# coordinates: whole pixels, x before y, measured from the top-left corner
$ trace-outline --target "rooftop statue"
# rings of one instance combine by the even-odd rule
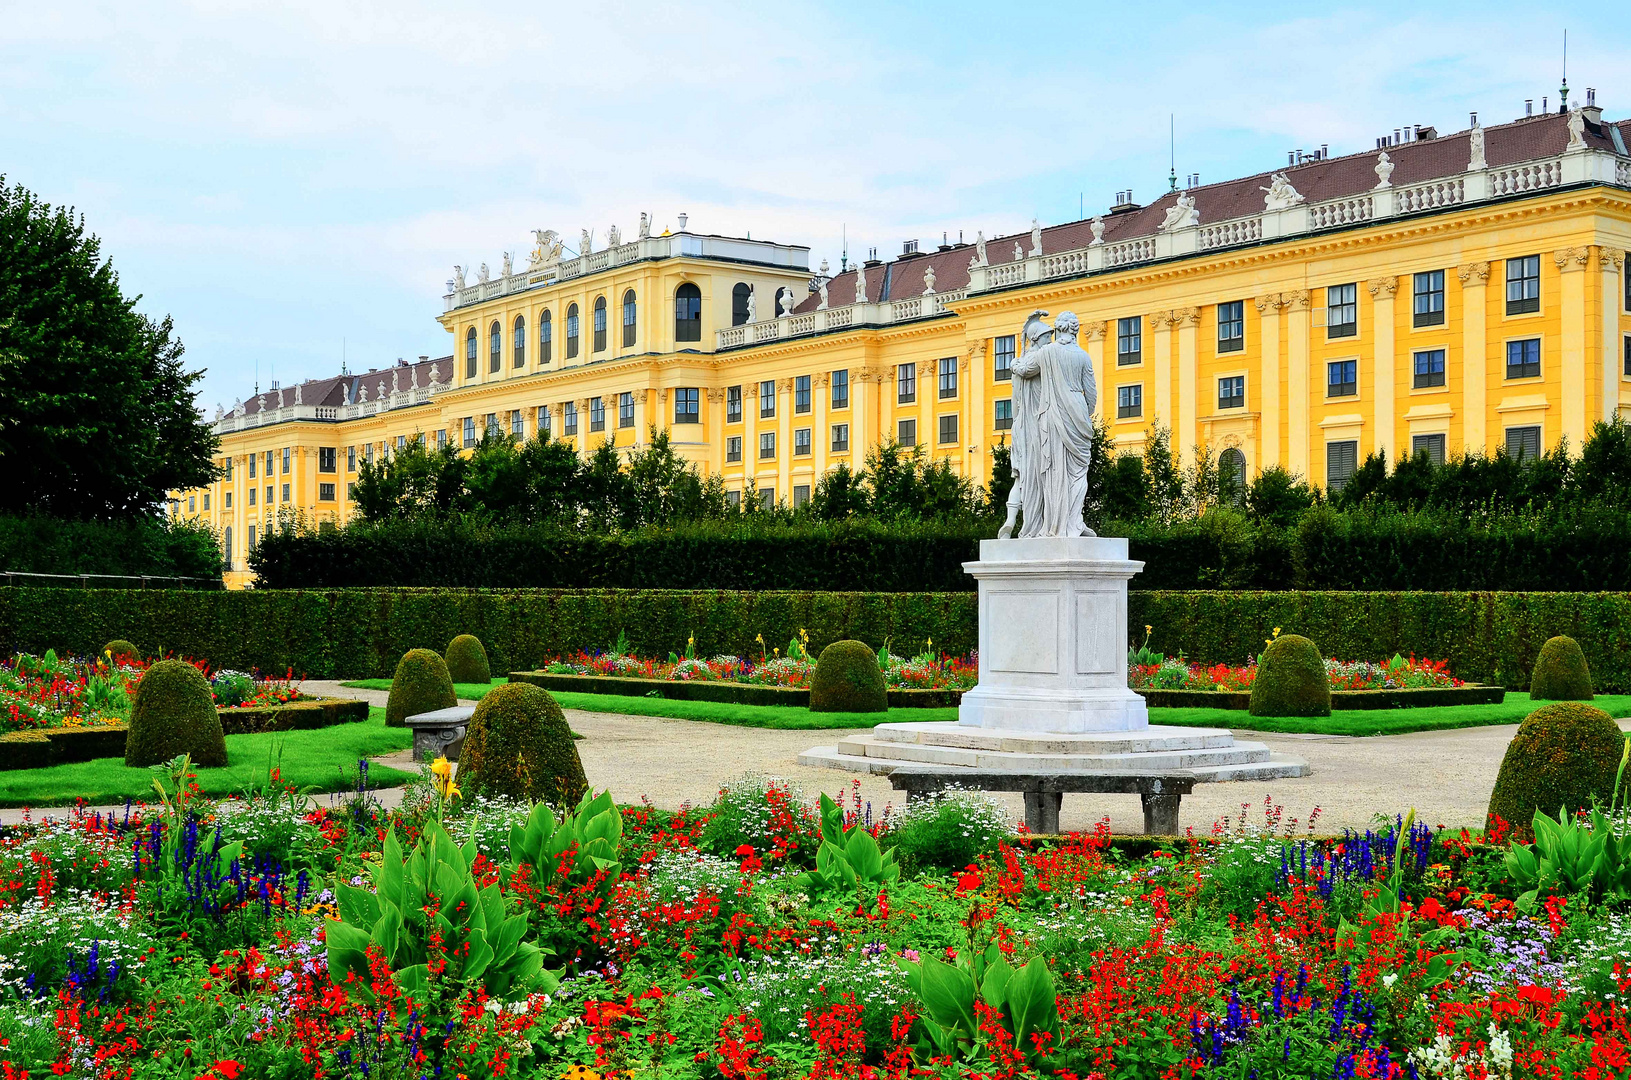
[[[1270,186],[1258,189],[1265,192],[1264,209],[1268,211],[1282,210],[1304,202],[1304,196],[1298,193],[1284,172],[1272,174]]]

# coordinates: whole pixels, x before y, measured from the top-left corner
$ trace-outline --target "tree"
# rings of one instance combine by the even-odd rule
[[[1156,422],[1148,429],[1143,460],[1143,467],[1147,480],[1150,511],[1161,524],[1169,524],[1177,518],[1183,508],[1184,494],[1183,479],[1172,455],[1169,429]]]
[[[1245,501],[1247,515],[1258,523],[1289,527],[1295,524],[1316,501],[1316,493],[1297,475],[1277,464],[1259,472],[1247,489]]]
[[[846,462],[842,462],[819,478],[811,497],[808,512],[815,519],[825,521],[839,521],[868,512],[867,492],[859,477]]]
[[[101,259],[100,243],[68,209],[52,207],[0,176],[0,469],[7,481],[0,489],[0,512],[42,512],[66,518],[127,518],[153,514],[171,490],[201,486],[215,480],[218,440],[196,408],[193,388],[203,373],[185,371],[169,317],[156,322],[133,309],[138,297],[125,299],[110,263]]]

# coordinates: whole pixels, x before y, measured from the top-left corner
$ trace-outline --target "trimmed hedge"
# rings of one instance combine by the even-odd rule
[[[362,722],[368,720],[369,708],[367,701],[353,699],[315,698],[299,700],[281,705],[245,708],[218,709],[224,734],[229,735],[318,729],[345,723]]]
[[[182,659],[159,660],[145,671],[135,689],[124,755],[126,766],[138,768],[163,764],[184,753],[196,764],[205,767],[219,767],[228,764],[222,724],[208,683],[196,667]]]
[[[1354,711],[1493,704],[1503,703],[1506,692],[1504,688],[1472,684],[1453,688],[1347,690],[1331,692],[1331,710],[1336,711]],[[1211,708],[1249,710],[1251,693],[1247,691],[1226,691],[1142,689],[1136,691],[1151,708]]]
[[[1331,693],[1323,658],[1314,642],[1301,635],[1289,634],[1272,639],[1265,648],[1249,697],[1248,710],[1253,717],[1296,717],[1329,716],[1331,712]]]
[[[1594,696],[1590,671],[1579,644],[1570,637],[1559,635],[1550,639],[1543,645],[1531,675],[1530,696],[1536,700],[1577,701],[1592,700]]]
[[[612,676],[555,674],[544,671],[517,671],[508,674],[509,682],[525,682],[551,691],[645,697],[657,696],[667,700],[707,701],[751,705],[808,707],[810,693],[809,689],[721,681],[665,680]],[[890,708],[931,708],[954,707],[960,704],[963,691],[954,689],[888,689],[887,698]]]
[[[87,655],[126,630],[148,655],[171,653],[206,658],[219,667],[293,672],[313,678],[392,677],[398,659],[411,647],[439,648],[461,631],[481,636],[496,671],[527,670],[571,649],[606,649],[625,629],[635,652],[648,657],[683,651],[694,632],[699,655],[756,653],[755,636],[785,641],[808,629],[812,651],[848,637],[910,655],[931,639],[948,654],[966,654],[977,646],[976,596],[971,593],[908,594],[626,590],[389,590],[283,591],[75,590],[0,588],[0,655],[51,648]],[[1259,654],[1275,625],[1312,638],[1337,658],[1380,660],[1400,653],[1443,660],[1464,680],[1523,690],[1543,642],[1562,633],[1581,643],[1599,693],[1631,692],[1631,593],[1147,592],[1130,594],[1129,627],[1155,626],[1150,647],[1205,663],[1240,663]]]
[[[876,653],[862,641],[842,640],[828,645],[821,652],[811,681],[809,709],[813,712],[884,712],[888,709],[887,693]]]
[[[457,700],[448,669],[443,657],[431,649],[411,649],[402,656],[395,669],[386,707],[386,724],[390,727],[404,727],[407,716],[455,707]]]
[[[475,635],[461,634],[452,639],[444,655],[444,660],[449,677],[453,683],[487,684],[493,680],[488,656],[482,643]]]
[[[557,806],[574,807],[589,790],[581,761],[560,707],[546,690],[523,683],[510,683],[493,689],[478,703],[467,728],[460,751],[456,781],[468,799],[482,794],[549,802]]]
[[[1611,800],[1625,741],[1618,726],[1605,711],[1582,702],[1558,702],[1537,710],[1526,717],[1506,750],[1489,804],[1485,828],[1493,828],[1497,817],[1509,822],[1518,838],[1532,838],[1532,821],[1537,810],[1556,816],[1560,810],[1567,814],[1590,808],[1595,798],[1606,804]]]

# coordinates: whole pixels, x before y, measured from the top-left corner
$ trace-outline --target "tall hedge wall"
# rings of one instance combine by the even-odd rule
[[[966,654],[977,644],[976,597],[969,593],[891,593],[586,590],[375,590],[206,592],[0,588],[0,651],[66,649],[87,654],[111,638],[126,637],[150,655],[165,651],[209,659],[218,666],[302,673],[315,678],[389,676],[402,653],[415,646],[441,650],[458,633],[473,633],[485,643],[495,671],[534,667],[549,656],[576,648],[605,649],[624,630],[641,656],[681,651],[694,633],[699,654],[757,654],[759,634],[772,649],[807,629],[813,651],[844,637],[915,653],[931,638],[937,649]],[[1563,633],[1581,642],[1599,691],[1631,691],[1631,593],[1213,592],[1145,591],[1130,595],[1129,627],[1135,641],[1152,624],[1152,647],[1203,662],[1241,662],[1256,655],[1275,626],[1313,638],[1327,657],[1378,660],[1400,653],[1443,659],[1463,678],[1524,689],[1535,657],[1546,638]]]

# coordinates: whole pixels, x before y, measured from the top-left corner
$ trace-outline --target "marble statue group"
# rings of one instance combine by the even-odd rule
[[[1046,312],[1037,310],[1027,319],[1021,334],[1022,350],[1012,365],[1013,424],[1010,460],[1014,481],[1007,503],[1007,519],[997,534],[999,539],[1013,538],[1017,519],[1020,537],[1077,537],[1097,535],[1085,525],[1083,511],[1091,453],[1097,392],[1091,358],[1078,342],[1079,320],[1072,312],[1062,312],[1051,327],[1044,320]]]

